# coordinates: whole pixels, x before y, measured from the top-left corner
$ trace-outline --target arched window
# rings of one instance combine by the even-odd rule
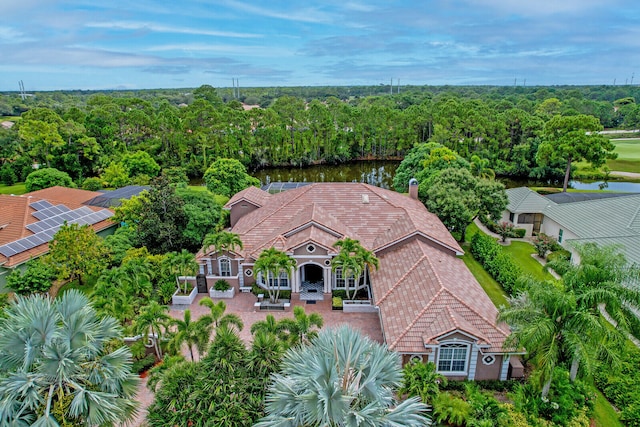
[[[229,258],[220,258],[219,261],[219,266],[220,276],[227,277],[231,276],[231,262]]]
[[[464,373],[467,369],[467,362],[469,350],[469,346],[466,344],[444,344],[440,346],[438,361],[438,371],[448,373],[458,373],[456,372]]]

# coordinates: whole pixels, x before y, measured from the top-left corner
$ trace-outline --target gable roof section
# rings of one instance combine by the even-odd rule
[[[555,202],[526,187],[515,188],[507,189],[506,192],[509,202],[506,208],[509,211],[515,213],[542,213],[548,205],[556,205]]]
[[[264,206],[272,195],[254,186],[251,186],[235,194],[231,198],[224,206],[225,209],[230,209],[234,205],[239,202],[243,200],[247,201],[253,204],[258,207]]]
[[[479,345],[485,345],[492,351],[499,352],[504,351],[501,347],[509,333],[506,325],[496,325],[497,309],[461,260],[417,239],[408,244],[394,247],[380,256],[380,268],[372,273],[371,281],[376,305],[380,308],[385,338],[390,348],[403,353],[424,353],[425,345],[436,343],[438,337],[455,330],[463,331],[477,338]]]
[[[364,247],[371,250],[405,237],[412,233],[419,231],[447,249],[462,252],[458,244],[435,215],[428,212],[420,202],[398,193],[361,183],[317,183],[284,192],[268,196],[268,202],[262,207],[241,217],[231,231],[240,234],[248,254],[262,248],[277,235],[285,235],[296,228],[312,222],[342,235],[359,240]]]
[[[44,199],[54,205],[63,205],[72,210],[83,207],[83,202],[101,193],[77,189],[73,189],[62,187],[52,187],[18,196],[0,195],[0,237],[0,246],[5,245],[36,234],[26,227],[38,223],[39,219],[33,215],[37,210],[29,205]],[[0,255],[0,264],[6,267],[13,267],[48,252],[48,242],[10,256]],[[109,219],[103,219],[91,225],[96,232],[114,225]],[[95,212],[103,210],[95,207],[84,207]]]

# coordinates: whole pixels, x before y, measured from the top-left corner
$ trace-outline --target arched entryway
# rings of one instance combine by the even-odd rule
[[[324,280],[324,269],[319,265],[312,263],[308,263],[300,266],[300,300],[323,300]]]

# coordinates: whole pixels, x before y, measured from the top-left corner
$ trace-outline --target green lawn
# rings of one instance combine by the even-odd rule
[[[19,195],[23,194],[27,192],[24,183],[19,183],[11,186],[3,185],[5,184],[0,184],[0,194],[12,194]]]
[[[539,280],[545,281],[550,280],[554,280],[553,276],[549,273],[544,271],[541,264],[531,256],[536,252],[534,247],[529,242],[512,241],[510,245],[502,247],[504,251],[512,255],[516,262],[520,267],[525,275],[530,275]]]
[[[465,250],[466,252],[462,259],[473,275],[483,288],[496,307],[500,307],[501,305],[508,306],[507,296],[501,285],[494,280],[472,256],[466,246]]]
[[[596,401],[595,401],[593,417],[596,427],[625,427],[619,420],[618,415],[600,391],[597,391]]]
[[[640,139],[626,139],[622,140],[611,140],[616,146],[615,152],[618,154],[618,158],[614,160],[608,160],[607,165],[610,170],[628,172],[640,173]]]

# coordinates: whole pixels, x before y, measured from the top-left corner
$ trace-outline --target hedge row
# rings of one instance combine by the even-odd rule
[[[515,263],[510,254],[504,252],[502,248],[495,239],[483,233],[479,232],[474,235],[471,242],[471,254],[483,267],[504,289],[509,295],[513,295],[516,291],[515,287],[517,279],[522,274],[519,266]]]

